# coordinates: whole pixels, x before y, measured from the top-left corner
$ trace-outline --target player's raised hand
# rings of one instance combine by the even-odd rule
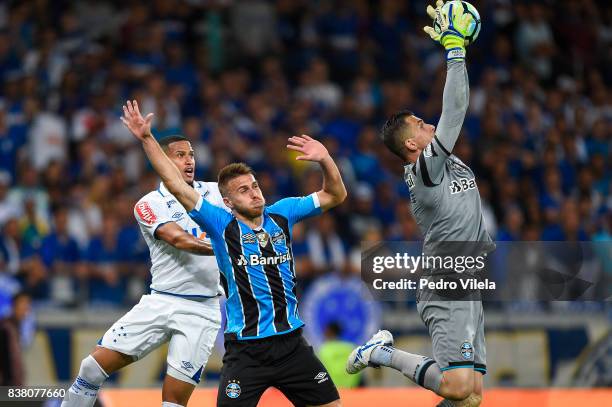
[[[453,3],[445,5],[442,0],[437,0],[435,9],[431,6],[427,6],[427,13],[434,21],[434,25],[439,27],[438,31],[430,26],[426,26],[422,29],[434,40],[444,46],[447,51],[447,59],[465,59],[465,46],[469,43],[466,39],[468,29],[473,22],[473,16],[462,8],[456,6],[453,10]]]
[[[132,133],[136,138],[142,141],[147,137],[152,136],[151,129],[151,124],[154,114],[150,113],[143,117],[139,110],[137,100],[129,101],[129,99],[123,107],[124,114],[121,118],[121,120],[124,124]]]
[[[295,158],[297,160],[303,160],[307,161],[320,162],[330,156],[326,148],[323,144],[307,135],[303,135],[299,136],[295,136],[288,138],[289,143],[286,148],[302,153],[303,154]]]
[[[426,10],[427,14],[441,26],[444,24],[444,18],[441,12],[441,9],[445,2],[441,0],[437,0],[435,9],[432,5],[428,5]],[[423,29],[434,41],[439,42],[442,33],[436,33],[433,27],[425,26]]]

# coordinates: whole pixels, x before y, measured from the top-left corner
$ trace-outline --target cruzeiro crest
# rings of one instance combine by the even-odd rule
[[[229,398],[235,399],[239,397],[241,393],[241,391],[240,382],[236,380],[230,380],[225,390],[226,394]]]
[[[256,234],[260,247],[264,247],[267,246],[269,240],[269,236],[267,232],[263,231],[261,231]]]

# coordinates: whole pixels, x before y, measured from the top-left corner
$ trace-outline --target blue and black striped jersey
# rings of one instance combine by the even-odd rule
[[[227,296],[226,309],[227,322],[226,333],[235,334],[238,339],[256,339],[290,332],[304,325],[299,316],[296,293],[295,268],[291,244],[291,229],[294,224],[307,217],[321,213],[318,196],[314,193],[305,197],[286,198],[264,208],[263,223],[259,229],[252,229],[231,214],[209,203],[201,197],[195,207],[189,214],[194,220],[210,237],[221,274],[221,280]]]

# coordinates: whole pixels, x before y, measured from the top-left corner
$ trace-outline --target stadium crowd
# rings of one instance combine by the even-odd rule
[[[317,190],[320,178],[313,168],[295,160],[286,146],[289,135],[308,134],[323,141],[340,165],[350,194],[346,204],[294,230],[298,279],[304,284],[327,272],[359,273],[359,242],[422,239],[409,210],[409,192],[402,179],[402,164],[384,148],[377,134],[386,116],[407,107],[434,125],[440,113],[445,70],[444,55],[421,29],[427,22],[426,1],[304,0],[251,0],[59,1],[39,0],[0,2],[0,278],[4,292],[21,285],[37,300],[63,306],[88,304],[123,305],[134,303],[147,288],[148,252],[133,216],[133,206],[142,195],[157,188],[158,181],[137,143],[119,121],[123,101],[137,98],[144,113],[155,112],[154,133],[158,137],[182,133],[191,140],[197,159],[197,179],[215,180],[218,169],[233,161],[245,161],[257,171],[267,201]],[[523,1],[473,1],[484,21],[479,39],[468,51],[472,103],[455,153],[475,170],[489,230],[495,240],[610,240],[612,236],[612,91],[612,6],[603,0]]]

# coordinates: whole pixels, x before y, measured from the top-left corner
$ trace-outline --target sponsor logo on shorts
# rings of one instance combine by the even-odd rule
[[[226,394],[229,398],[235,399],[239,397],[241,393],[241,391],[240,382],[235,380],[230,380],[225,390]]]
[[[181,217],[182,219],[183,214],[180,212],[175,212],[172,216],[172,218],[176,220],[180,220]]]
[[[135,208],[138,215],[144,222],[150,225],[154,224],[157,218],[149,204],[145,201],[144,201],[137,204]]]
[[[462,343],[460,350],[462,357],[467,360],[471,359],[471,358],[473,354],[473,348],[471,343],[467,341],[466,341]]]
[[[322,383],[328,380],[330,378],[327,376],[327,372],[319,372],[314,378],[314,380],[316,380],[318,384]]]
[[[187,370],[191,370],[195,368],[194,367],[189,361],[182,361],[182,367]]]

